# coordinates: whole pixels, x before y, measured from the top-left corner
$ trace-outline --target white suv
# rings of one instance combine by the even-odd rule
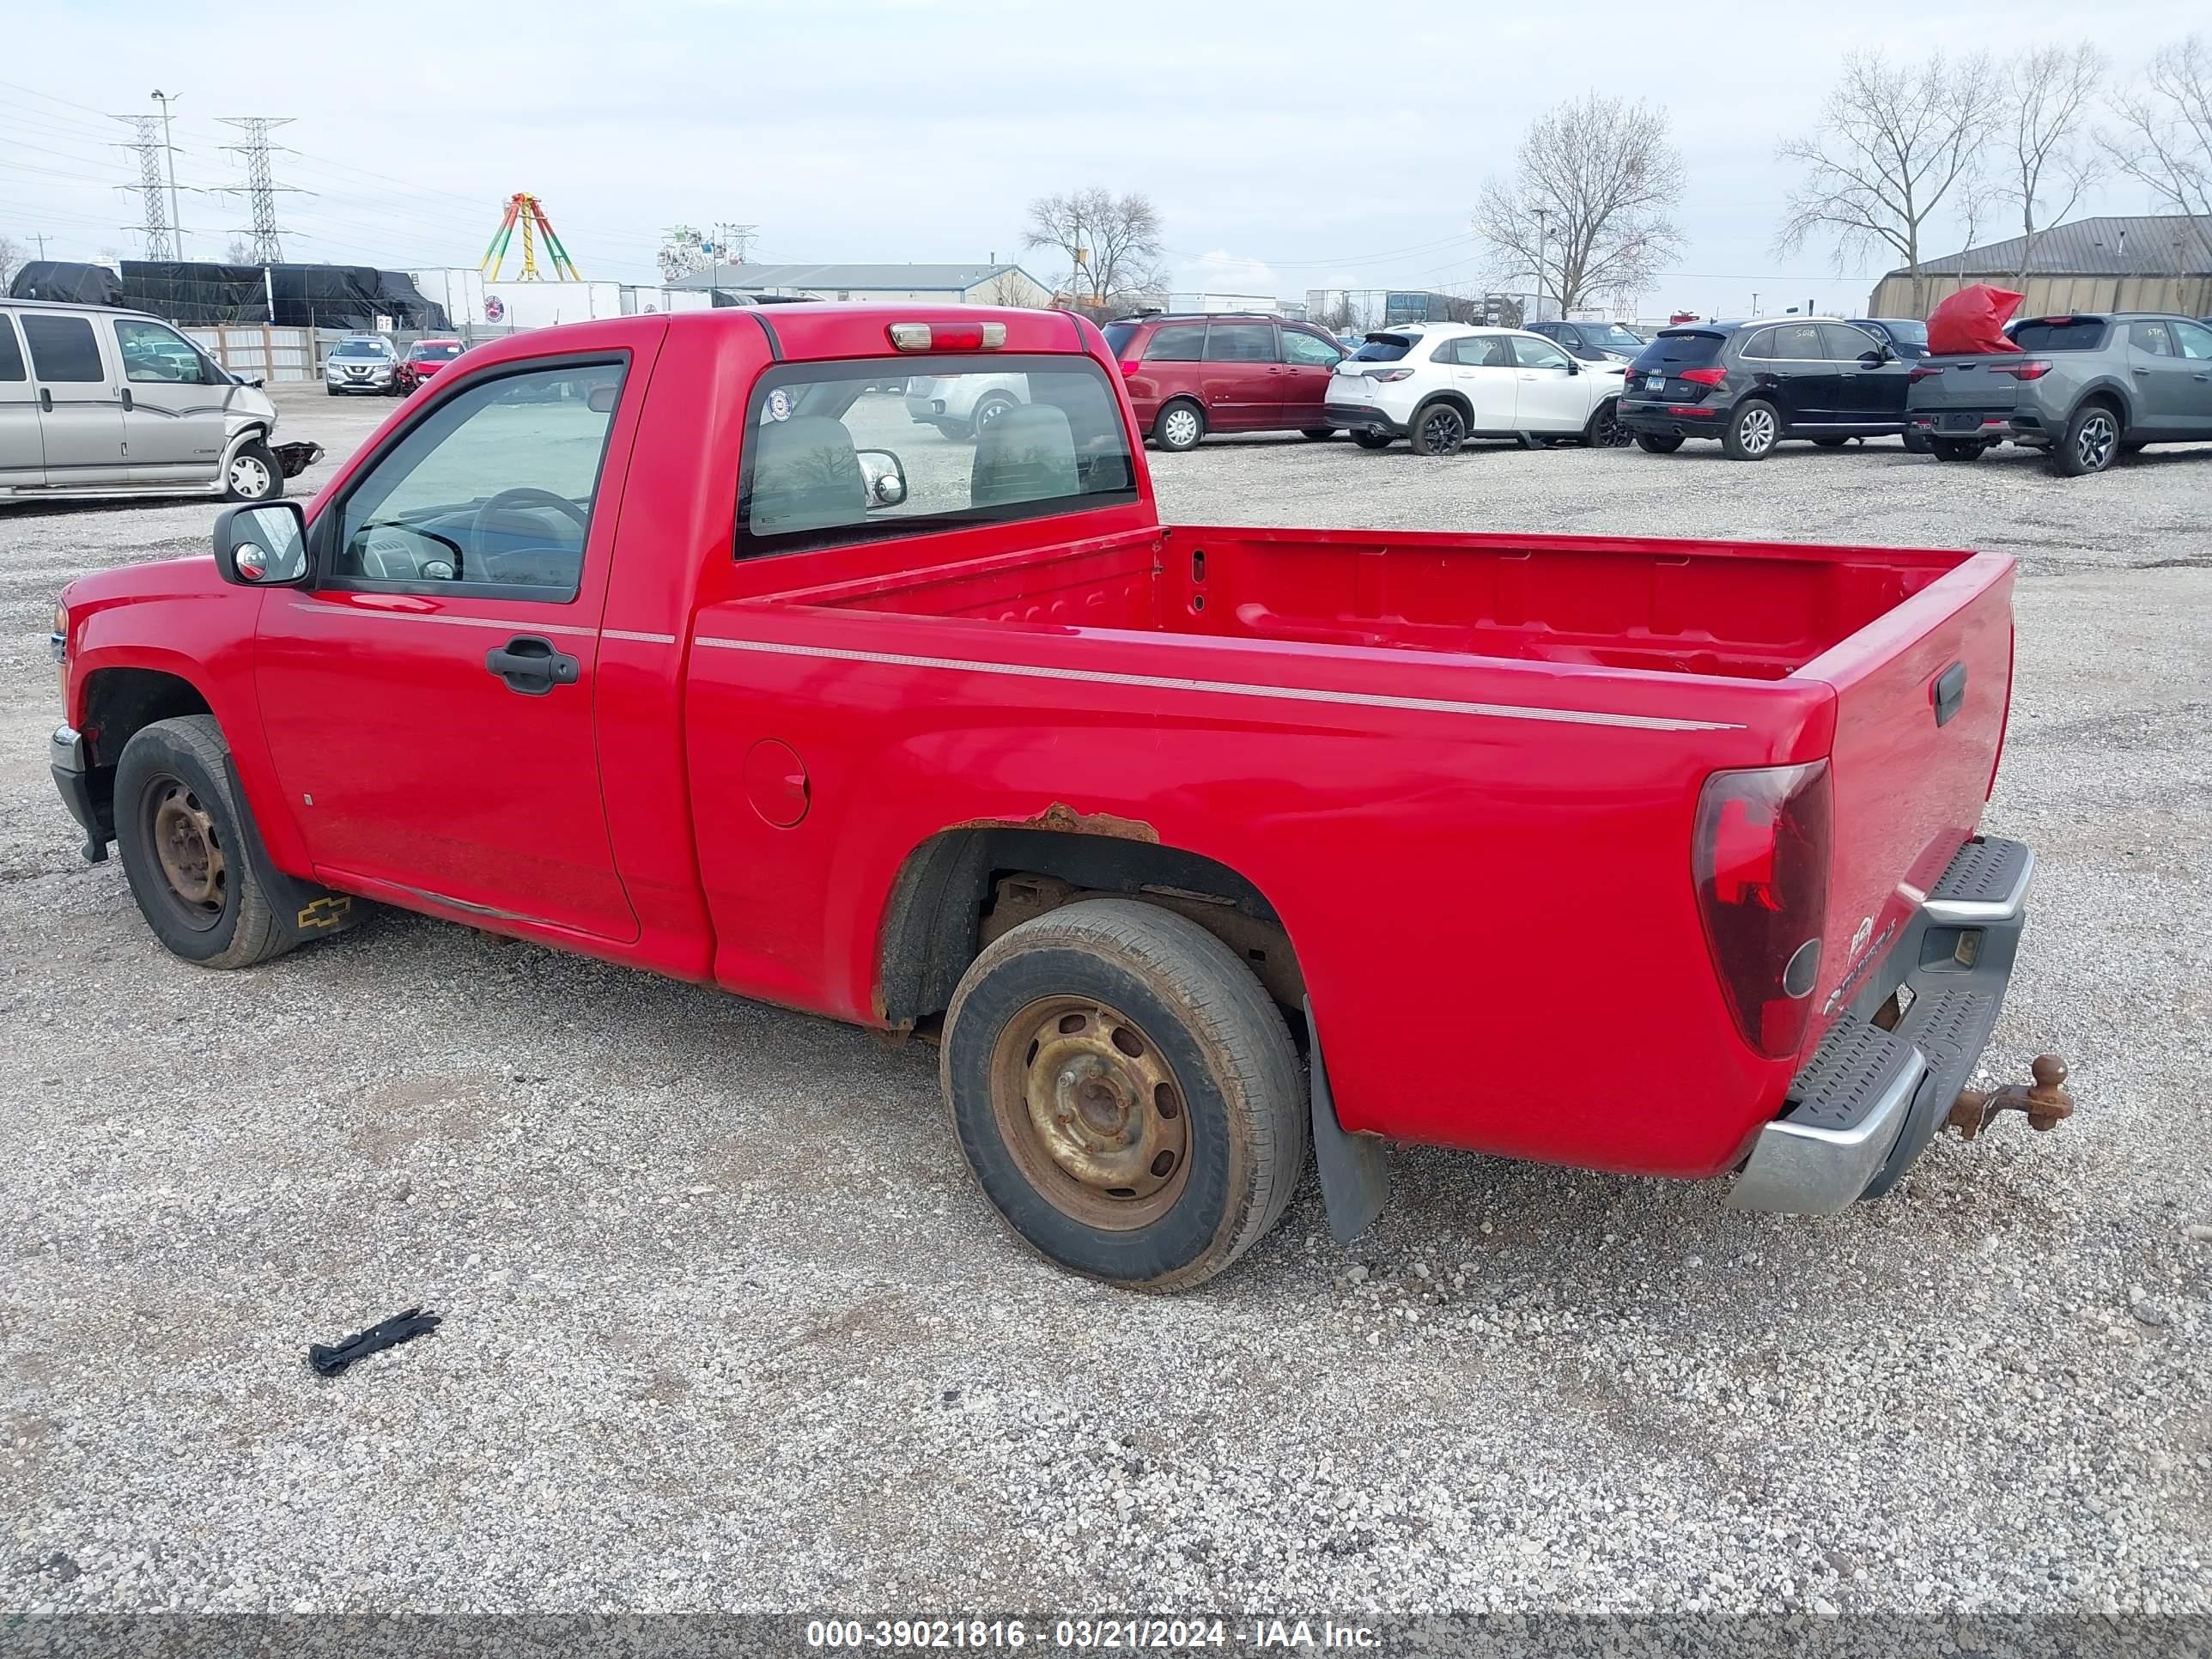
[[[1450,455],[1470,437],[1517,438],[1530,448],[1548,439],[1574,437],[1592,447],[1613,447],[1625,441],[1616,419],[1624,364],[1579,362],[1553,342],[1531,331],[1429,323],[1372,331],[1358,352],[1337,366],[1327,395],[1325,418],[1330,425],[1346,428],[1362,447],[1379,449],[1404,436],[1418,454]]]

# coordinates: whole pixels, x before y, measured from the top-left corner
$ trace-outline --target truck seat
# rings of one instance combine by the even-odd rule
[[[1011,408],[986,427],[978,437],[971,476],[971,505],[980,507],[1075,496],[1080,489],[1074,445],[1067,414],[1055,406],[1032,404]]]
[[[868,500],[866,483],[850,433],[840,421],[824,416],[801,416],[758,428],[747,523],[751,534],[768,535],[860,523],[867,517]]]

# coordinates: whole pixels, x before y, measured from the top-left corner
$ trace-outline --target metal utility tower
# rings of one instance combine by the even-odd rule
[[[522,234],[522,264],[517,278],[523,281],[542,280],[536,261],[536,239],[541,235],[545,242],[555,280],[582,281],[581,275],[556,234],[539,200],[527,192],[517,192],[508,199],[500,224],[479,266],[489,281],[498,281],[506,254],[518,225]]]
[[[750,243],[757,234],[757,224],[738,224],[729,222],[718,222],[715,229],[714,263],[724,264],[742,264],[746,263]]]
[[[282,262],[283,255],[274,198],[276,192],[294,188],[274,185],[270,159],[269,131],[289,122],[294,118],[241,117],[219,118],[245,133],[245,143],[223,147],[245,157],[248,182],[244,185],[224,187],[232,193],[246,193],[249,199],[252,259],[255,264],[268,264]]]
[[[118,115],[112,118],[135,125],[138,134],[137,142],[123,146],[136,152],[140,161],[143,223],[132,228],[144,234],[147,259],[164,262],[175,257],[167,206],[163,198],[162,153],[169,148],[155,129],[161,117],[148,115]]]

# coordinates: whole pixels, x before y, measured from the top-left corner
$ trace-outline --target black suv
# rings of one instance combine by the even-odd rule
[[[1632,330],[1613,322],[1540,321],[1525,325],[1527,331],[1547,337],[1577,357],[1584,361],[1632,361],[1645,349],[1648,342]]]
[[[1823,447],[1837,447],[1853,438],[1905,434],[1908,449],[1924,449],[1924,441],[1906,432],[1908,368],[1888,343],[1840,319],[1804,319],[1698,325],[1663,330],[1626,373],[1618,419],[1645,451],[1660,454],[1677,450],[1686,437],[1716,438],[1734,460],[1763,460],[1784,439],[1806,439]]]

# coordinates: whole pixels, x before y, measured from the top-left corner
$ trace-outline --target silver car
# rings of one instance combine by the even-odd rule
[[[905,405],[911,422],[936,427],[946,438],[971,439],[1007,410],[1029,400],[1027,375],[1020,374],[969,374],[939,378],[912,377],[905,384]]]
[[[194,493],[245,501],[270,501],[282,495],[284,472],[270,444],[278,416],[266,392],[228,374],[171,326],[150,316],[104,307],[0,298],[0,501],[92,495]]]
[[[397,348],[380,335],[350,335],[338,343],[325,362],[325,391],[333,397],[345,393],[395,394],[399,391],[398,373],[400,359]]]

